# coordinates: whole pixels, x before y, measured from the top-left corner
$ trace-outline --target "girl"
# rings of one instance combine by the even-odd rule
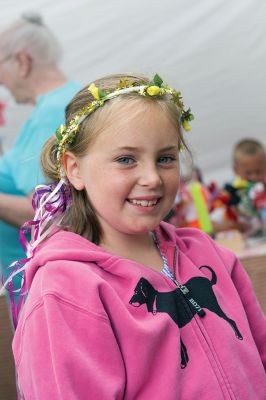
[[[43,150],[42,163],[46,175],[55,183],[37,189],[35,197],[38,207],[33,226],[33,240],[28,250],[30,259],[25,268],[25,283],[28,293],[15,334],[13,348],[20,387],[26,400],[110,400],[146,400],[150,399],[185,400],[265,399],[266,391],[265,365],[266,361],[265,320],[246,274],[233,253],[218,246],[210,237],[196,229],[178,229],[162,221],[171,208],[178,188],[179,174],[179,150],[185,146],[182,129],[189,129],[189,122],[193,117],[189,109],[185,110],[180,93],[167,86],[157,74],[152,81],[138,76],[117,75],[98,80],[77,94],[66,109],[66,125],[59,128]]]

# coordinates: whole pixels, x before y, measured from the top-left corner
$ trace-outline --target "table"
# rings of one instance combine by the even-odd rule
[[[221,245],[230,249],[237,255],[250,278],[255,292],[264,313],[266,313],[266,292],[265,288],[266,284],[266,237],[255,237],[244,240],[244,239],[240,232],[232,230],[232,231],[223,232],[216,237],[216,241]]]
[[[240,255],[240,259],[241,263],[247,272],[252,282],[254,290],[262,308],[266,315],[266,288],[265,290],[266,282],[266,255],[262,254],[260,255],[255,255],[247,257]]]
[[[5,296],[0,296],[0,361],[0,400],[17,400],[16,394],[15,371],[11,345],[13,335],[6,302]]]

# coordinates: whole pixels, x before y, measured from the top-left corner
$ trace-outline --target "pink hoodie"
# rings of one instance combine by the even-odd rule
[[[157,232],[161,249],[165,254],[178,282],[185,284],[189,291],[186,298],[171,280],[155,270],[104,251],[100,247],[73,233],[60,231],[42,244],[27,267],[27,281],[30,291],[15,333],[13,348],[20,385],[26,400],[152,400],[237,400],[266,400],[266,322],[255,297],[245,271],[231,252],[217,246],[209,237],[198,230],[188,229],[177,229],[163,222]]]

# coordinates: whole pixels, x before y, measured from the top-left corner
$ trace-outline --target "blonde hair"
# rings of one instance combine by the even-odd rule
[[[190,152],[183,136],[180,118],[180,113],[177,107],[168,95],[161,96],[157,98],[144,97],[134,92],[121,95],[107,102],[104,106],[99,108],[91,114],[87,116],[79,126],[79,130],[74,142],[68,145],[67,150],[71,151],[76,157],[83,157],[87,152],[88,147],[101,131],[107,120],[110,121],[109,117],[117,110],[122,108],[125,102],[133,104],[139,102],[149,104],[156,102],[161,109],[166,112],[176,128],[180,146],[186,149]],[[83,236],[97,244],[99,243],[102,235],[100,224],[90,201],[85,190],[77,191],[70,183],[72,199],[72,204],[64,220],[63,225],[68,225],[69,230]],[[52,181],[58,180],[57,159],[57,142],[54,135],[47,142],[43,149],[41,156],[41,162],[43,170],[46,176]],[[121,80],[126,79],[136,86],[148,84],[149,79],[143,76],[126,74],[118,74],[105,77],[94,82],[99,89],[106,90],[113,90],[117,88]],[[76,116],[81,109],[94,100],[91,94],[88,90],[88,85],[76,94],[70,103],[66,108],[66,125]],[[126,118],[126,113],[122,116]]]
[[[266,154],[265,149],[262,143],[254,139],[247,138],[242,140],[237,143],[236,144],[233,151],[233,163],[235,167],[243,155],[244,156],[250,156],[259,154],[263,157],[264,157],[266,163]]]

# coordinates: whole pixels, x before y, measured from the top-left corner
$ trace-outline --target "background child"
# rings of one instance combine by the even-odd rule
[[[170,88],[156,75],[152,81],[139,76],[117,75],[98,80],[78,93],[66,109],[66,126],[62,126],[44,148],[42,162],[46,175],[55,183],[37,189],[35,200],[38,206],[35,219],[33,241],[27,251],[32,258],[25,268],[26,283],[29,293],[16,329],[13,348],[20,386],[26,399],[51,400],[156,399],[179,400],[265,399],[266,381],[264,366],[266,362],[265,319],[259,307],[247,276],[233,253],[220,247],[207,235],[196,229],[178,229],[162,221],[172,206],[178,187],[179,165],[179,148],[185,146],[181,124],[187,129],[192,116],[190,110],[185,110],[180,93]]]
[[[251,182],[266,182],[266,153],[263,144],[256,140],[247,138],[240,141],[235,145],[233,152],[233,167],[236,175],[242,179]]]
[[[261,209],[266,207],[266,153],[262,144],[256,140],[247,138],[242,140],[235,145],[233,152],[233,166],[236,176],[233,182],[225,185],[225,189],[229,196],[229,200],[228,205],[237,212],[237,224],[240,229],[250,235],[260,230],[261,228]],[[257,190],[257,186],[258,182],[261,189]],[[258,196],[260,200],[258,201]]]

